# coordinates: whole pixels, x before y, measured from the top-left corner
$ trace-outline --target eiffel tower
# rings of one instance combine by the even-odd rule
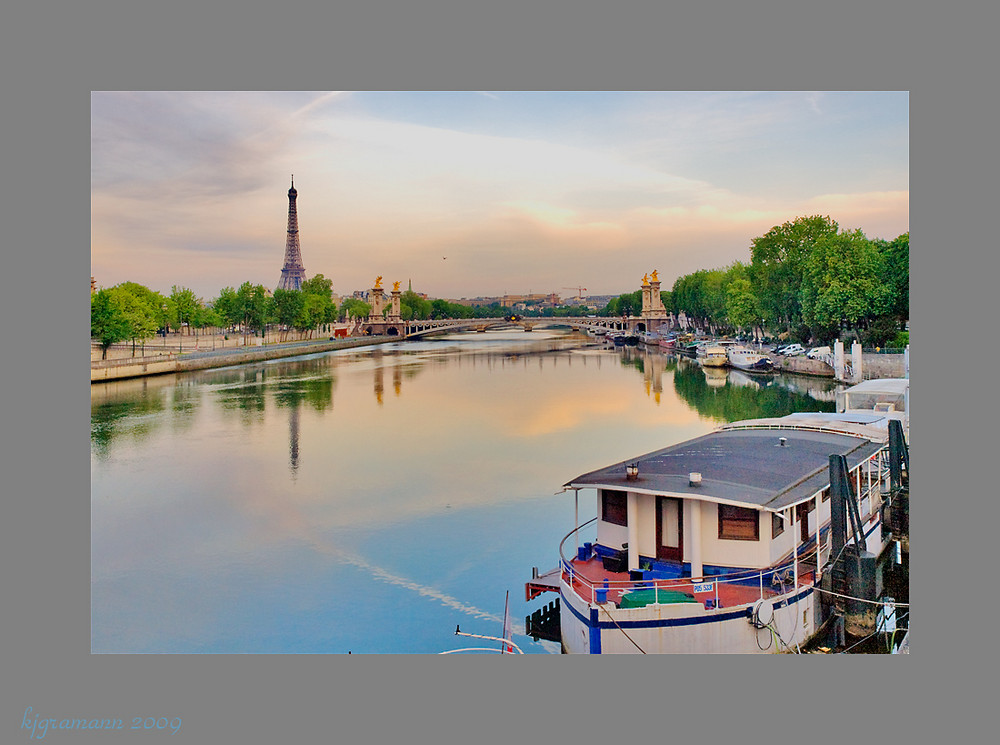
[[[300,290],[305,277],[305,272],[302,262],[298,231],[296,205],[297,192],[294,186],[294,176],[292,176],[291,187],[288,192],[289,207],[288,212],[287,234],[284,261],[278,286],[279,289]]]

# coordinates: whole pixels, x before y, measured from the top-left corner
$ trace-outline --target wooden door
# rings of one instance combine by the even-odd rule
[[[682,500],[675,498],[659,496],[656,503],[656,522],[657,558],[670,561],[683,562],[683,521]]]

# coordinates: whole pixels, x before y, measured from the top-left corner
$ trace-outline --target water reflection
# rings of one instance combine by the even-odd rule
[[[572,475],[703,434],[723,415],[761,416],[751,399],[773,394],[734,385],[711,388],[697,365],[646,349],[608,349],[580,335],[531,332],[499,332],[336,352],[232,368],[92,386],[92,644],[95,652],[230,651],[434,652],[452,648],[455,623],[474,633],[496,634],[505,590],[515,599],[532,566],[554,565],[558,542],[572,526],[574,500],[552,494]],[[781,388],[772,406],[800,407],[808,397]],[[518,644],[536,653],[553,650],[519,637]],[[527,615],[527,607],[513,606],[513,617]]]
[[[835,410],[834,403],[819,400],[801,391],[805,386],[795,388],[776,384],[773,376],[754,376],[735,370],[722,371],[725,377],[717,372],[691,363],[676,368],[674,375],[674,387],[678,395],[702,415],[724,423],[748,419],[783,416],[791,412],[802,411],[831,412]]]

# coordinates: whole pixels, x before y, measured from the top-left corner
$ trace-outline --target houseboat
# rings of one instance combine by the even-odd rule
[[[703,367],[714,367],[718,368],[725,367],[728,363],[727,351],[724,346],[717,344],[708,344],[704,346],[704,352],[699,351],[698,358]]]
[[[854,552],[873,561],[884,560],[893,536],[881,524],[891,471],[889,413],[872,406],[863,411],[794,414],[784,417],[734,422],[706,435],[577,476],[563,486],[576,494],[578,516],[581,491],[596,492],[597,516],[570,531],[559,545],[560,566],[526,583],[527,600],[550,590],[559,594],[559,635],[564,653],[748,653],[797,651],[829,617],[829,598],[816,578],[830,575],[831,550],[843,555],[845,514],[850,513]]]
[[[740,370],[758,372],[768,372],[772,370],[772,362],[768,356],[741,345],[730,346],[726,351],[729,365]]]

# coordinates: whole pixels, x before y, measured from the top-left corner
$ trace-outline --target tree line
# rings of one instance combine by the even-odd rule
[[[112,344],[130,340],[134,349],[158,333],[165,333],[168,329],[190,333],[209,328],[239,329],[245,336],[265,334],[269,326],[277,324],[282,327],[285,340],[291,330],[310,336],[316,329],[338,320],[338,309],[331,296],[332,281],[319,274],[303,282],[301,290],[276,289],[272,294],[262,285],[245,282],[238,288],[224,287],[213,301],[206,302],[189,289],[173,285],[170,295],[164,295],[138,283],[124,282],[111,288],[99,290],[91,295],[91,336],[101,345],[103,358]]]
[[[807,216],[784,223],[751,240],[749,264],[738,261],[724,268],[702,269],[677,278],[670,291],[660,292],[665,307],[676,315],[683,313],[695,326],[718,333],[781,334],[802,343],[828,343],[840,338],[857,338],[867,346],[903,346],[909,337],[903,330],[909,318],[909,232],[890,241],[867,238],[861,230],[843,230],[828,216]],[[638,315],[641,311],[641,290],[612,299],[599,315],[613,316]]]
[[[678,316],[682,311],[694,325],[719,333],[778,334],[805,343],[825,343],[854,336],[869,346],[903,346],[907,335],[902,331],[909,316],[909,232],[890,241],[868,238],[859,230],[843,230],[827,216],[799,217],[751,240],[749,264],[737,261],[725,268],[699,270],[677,278],[670,291],[660,291],[664,307]],[[112,344],[131,340],[134,349],[159,332],[169,330],[193,332],[210,327],[239,329],[244,335],[263,335],[272,324],[281,326],[284,340],[292,330],[303,336],[338,320],[368,318],[372,306],[358,298],[346,298],[339,307],[331,300],[332,281],[319,274],[303,282],[302,290],[276,289],[272,294],[262,285],[245,282],[238,288],[224,287],[216,298],[206,302],[189,289],[174,285],[168,296],[131,281],[91,294],[91,335],[101,345],[104,356]],[[474,307],[440,299],[429,300],[410,289],[399,296],[402,320],[510,316],[512,310],[497,303]],[[640,315],[642,307],[641,289],[613,298],[597,315],[619,317]],[[522,315],[545,317],[579,316],[583,311],[577,306],[521,310]]]

